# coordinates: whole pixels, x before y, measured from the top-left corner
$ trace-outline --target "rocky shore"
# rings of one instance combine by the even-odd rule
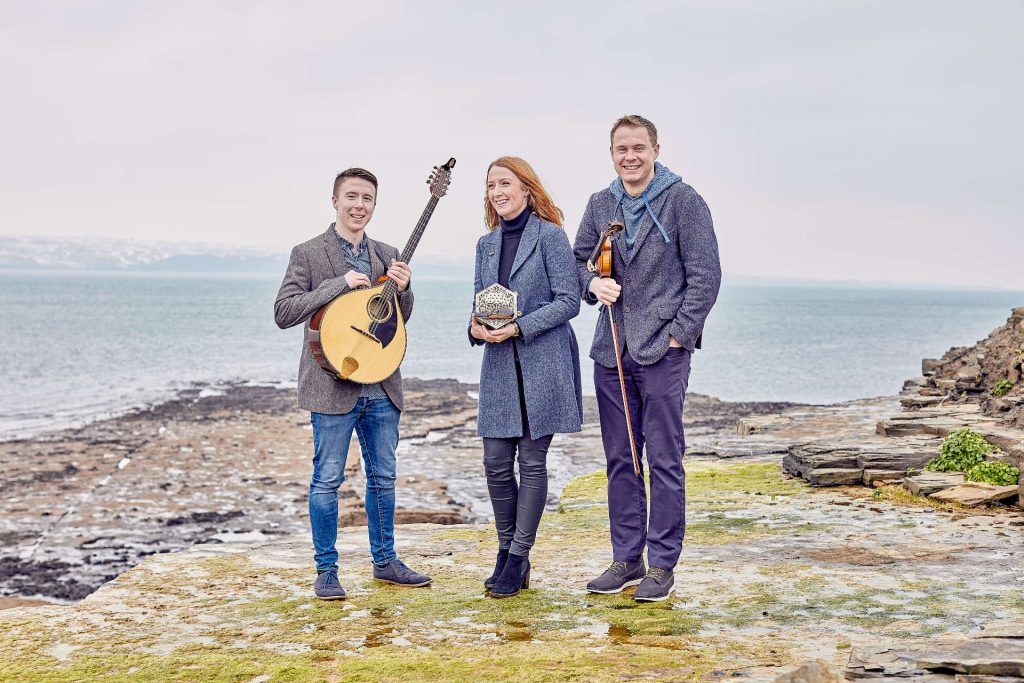
[[[967,426],[1001,449],[986,456],[1020,468],[1024,460],[1024,435],[1017,414],[1024,377],[1012,374],[1024,353],[1024,308],[986,341],[923,364],[923,376],[908,381],[900,395],[821,406],[722,402],[702,395],[687,397],[687,534],[674,597],[662,604],[640,605],[626,595],[594,596],[582,587],[609,562],[602,448],[592,399],[582,433],[557,437],[550,452],[551,496],[535,549],[532,588],[511,601],[489,600],[479,587],[493,557],[494,543],[475,427],[476,387],[447,380],[407,381],[408,402],[399,449],[399,552],[436,579],[428,591],[376,586],[369,577],[357,447],[354,443],[342,497],[341,577],[350,597],[341,605],[310,598],[309,543],[305,515],[311,437],[307,415],[296,409],[291,391],[239,386],[220,396],[187,395],[162,406],[40,439],[0,444],[4,514],[0,519],[0,680],[165,680],[171,670],[183,680],[265,681],[382,680],[740,680],[794,682],[854,680],[1024,683],[1024,483],[994,494],[952,473],[919,472],[951,431]],[[41,597],[79,603],[58,606],[24,601]]]
[[[0,441],[0,609],[26,599],[77,601],[150,555],[177,551],[198,543],[263,542],[307,529],[307,496],[311,465],[311,433],[308,414],[297,409],[293,390],[237,385],[221,395],[202,396],[199,389],[149,409],[31,440]],[[490,513],[481,463],[480,441],[475,435],[476,387],[451,380],[409,380],[399,453],[398,522],[451,524],[486,520]],[[561,489],[570,479],[602,467],[603,457],[592,398],[585,409],[589,421],[581,434],[556,437],[550,453],[550,508],[556,506]],[[687,399],[688,437],[693,444],[732,433],[739,418],[791,407],[781,403],[728,403],[694,394]],[[358,444],[353,440],[347,478],[341,493],[341,523],[346,526],[365,524]]]
[[[1024,607],[1021,565],[1024,516],[957,514],[876,499],[863,487],[816,488],[783,476],[777,462],[704,459],[688,466],[688,532],[683,556],[676,572],[678,590],[667,603],[637,604],[627,595],[589,595],[582,586],[609,562],[605,481],[601,472],[577,478],[566,487],[557,510],[545,515],[533,553],[532,587],[515,598],[499,601],[484,596],[481,584],[493,560],[495,542],[490,524],[404,526],[397,538],[401,555],[436,579],[430,589],[405,589],[373,583],[364,528],[340,531],[341,579],[350,595],[343,603],[312,599],[306,534],[283,536],[255,545],[202,543],[186,551],[152,556],[75,605],[0,610],[0,679],[24,681],[564,681],[774,681],[838,681],[841,674],[850,679],[1020,683],[1024,678]]]

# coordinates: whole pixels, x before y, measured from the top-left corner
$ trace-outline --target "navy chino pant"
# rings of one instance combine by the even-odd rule
[[[617,370],[594,363],[594,377],[604,449],[607,462],[608,502],[613,560],[618,561],[633,561],[641,556],[646,545],[649,565],[672,570],[678,562],[685,532],[685,473],[682,462],[685,446],[682,418],[683,404],[690,369],[691,353],[684,348],[671,348],[660,360],[650,365],[640,365],[624,351],[622,361],[627,395],[638,454],[646,456],[650,479],[651,502],[649,520],[643,458],[640,477],[634,471]]]

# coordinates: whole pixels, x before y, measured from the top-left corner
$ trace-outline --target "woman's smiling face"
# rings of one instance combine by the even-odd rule
[[[487,196],[490,203],[500,217],[509,220],[519,215],[526,206],[529,198],[529,191],[519,178],[510,170],[500,166],[492,166],[487,175]]]

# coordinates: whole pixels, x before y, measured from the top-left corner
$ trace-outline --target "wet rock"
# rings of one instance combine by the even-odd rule
[[[990,484],[975,482],[967,482],[960,485],[931,494],[929,497],[946,502],[953,502],[972,507],[993,503],[1018,497],[1018,486],[998,486]]]
[[[176,526],[184,524],[220,524],[228,520],[243,516],[244,512],[240,510],[235,510],[227,512],[193,512],[185,516],[179,516],[169,519],[163,523],[167,526]]]
[[[309,415],[297,408],[294,390],[240,385],[214,396],[200,397],[200,391],[184,391],[178,399],[130,414],[29,440],[0,442],[0,593],[78,600],[149,555],[179,550],[203,542],[232,543],[306,531],[312,443]],[[481,460],[481,441],[475,434],[476,386],[451,380],[409,380],[405,381],[407,409],[402,418],[396,519],[400,524],[425,522],[446,525],[487,520],[492,515]],[[570,479],[604,466],[595,398],[586,397],[584,432],[556,437],[549,451],[549,509],[556,507],[560,491]],[[686,416],[687,440],[697,448],[708,441],[734,437],[738,418],[801,408],[791,403],[726,402],[698,394],[687,395]],[[353,439],[339,497],[340,525],[365,525],[365,480],[357,438]],[[753,457],[787,448],[776,444],[763,450],[746,443],[729,454],[736,457]]]

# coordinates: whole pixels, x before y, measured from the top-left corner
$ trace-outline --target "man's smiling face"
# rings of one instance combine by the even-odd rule
[[[370,220],[374,211],[376,191],[372,183],[361,178],[351,177],[343,180],[336,196],[332,198],[333,205],[337,212],[337,224],[347,230],[354,233],[364,229]]]
[[[659,145],[652,145],[648,130],[644,127],[621,125],[615,132],[612,138],[611,153],[616,172],[622,180],[625,187],[632,194],[642,191],[654,176],[654,162],[658,157]]]

